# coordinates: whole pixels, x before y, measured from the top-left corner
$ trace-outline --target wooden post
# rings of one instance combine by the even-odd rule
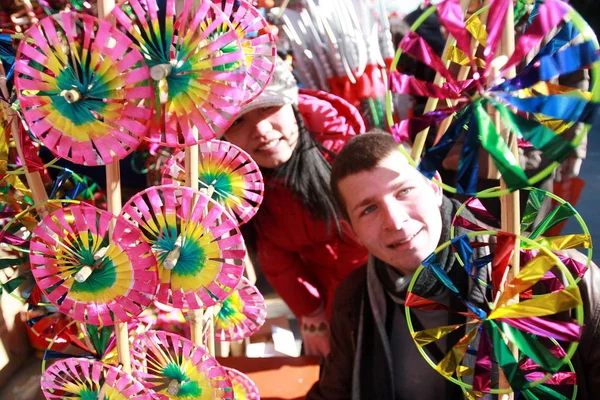
[[[519,191],[518,190],[501,197],[501,230],[505,232],[512,233],[516,235],[520,235],[520,204]],[[511,4],[508,8],[503,32],[498,53],[498,57],[504,56],[507,60],[514,53],[515,44],[514,10]],[[517,161],[519,157],[516,135],[512,132],[507,132],[497,112],[492,115],[497,130],[507,142]],[[511,266],[506,275],[506,280],[503,286],[514,278],[519,272],[520,268],[520,261],[519,257],[520,249],[517,241],[515,247],[512,257]],[[502,389],[510,388],[510,384],[502,373],[500,377],[499,387]],[[504,75],[504,79],[510,79],[516,75],[516,71],[515,67],[511,67]],[[519,349],[513,344],[509,342],[509,347],[517,360]],[[502,400],[510,400],[514,399],[514,393],[502,395]],[[501,189],[507,189],[505,181],[501,178]],[[518,302],[518,297],[511,301]]]
[[[421,157],[430,128],[428,127],[417,134],[411,150],[411,157],[417,164]],[[427,101],[423,113],[426,114],[435,110],[437,107],[439,99],[430,97]],[[437,72],[434,79],[434,84],[437,86],[441,86],[445,79]],[[443,56],[445,55],[453,42],[453,38],[449,36],[445,44],[443,52]],[[468,8],[472,0],[461,0],[461,7],[464,13]],[[445,65],[449,65],[447,61]]]
[[[118,157],[114,157],[112,164],[106,165],[106,179],[107,201],[107,210],[117,216],[120,214],[122,206],[122,195],[120,175],[120,166]],[[132,372],[129,345],[128,323],[115,322],[115,332],[117,344],[118,359],[123,368],[124,372],[128,373]],[[106,18],[115,5],[114,0],[102,0],[98,2],[98,17],[102,19]],[[114,227],[112,223],[109,230],[110,237],[112,237]]]
[[[199,158],[200,158],[199,145],[197,144],[185,148],[185,162],[184,166],[185,176],[185,185],[197,191],[199,187],[198,180]],[[195,344],[204,346],[203,336],[204,316],[204,309],[199,309],[197,310],[189,310],[191,339]],[[198,138],[197,128],[194,128],[194,138]]]

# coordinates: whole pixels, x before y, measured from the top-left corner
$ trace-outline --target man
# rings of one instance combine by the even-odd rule
[[[459,204],[446,198],[436,184],[426,179],[407,162],[390,135],[382,132],[371,132],[353,137],[335,159],[331,174],[331,186],[342,213],[362,243],[371,252],[368,264],[352,273],[339,287],[335,298],[331,326],[331,351],[323,367],[320,380],[309,392],[307,399],[462,399],[464,395],[458,386],[448,381],[428,364],[417,349],[408,329],[404,311],[405,294],[412,276],[422,262],[441,244],[448,240],[451,220]],[[600,389],[600,351],[594,349],[594,343],[600,336],[600,275],[597,266],[593,265],[579,285],[584,302],[585,324],[578,352],[572,360],[578,374],[579,398],[591,398],[594,389]],[[461,291],[468,280],[456,277],[465,276],[449,247],[436,256],[439,264]],[[415,287],[446,302],[448,293],[431,272],[421,273]],[[436,312],[431,316],[412,321],[414,326],[428,327],[450,325],[457,322],[454,313]],[[438,360],[445,355],[460,337],[451,334],[437,343]],[[470,300],[484,307],[487,301],[473,293]]]

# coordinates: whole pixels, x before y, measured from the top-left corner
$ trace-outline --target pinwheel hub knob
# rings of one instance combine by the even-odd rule
[[[171,380],[168,386],[167,391],[170,395],[175,396],[177,396],[179,392],[181,386],[179,381],[176,379],[171,379]]]
[[[82,98],[81,94],[78,90],[74,89],[69,89],[71,90],[64,90],[60,93],[65,99],[67,102],[71,104],[77,102]]]
[[[165,259],[163,263],[163,267],[168,270],[172,270],[176,265],[180,256],[181,253],[182,239],[180,235],[176,240],[174,248],[168,254]]]
[[[74,276],[74,278],[77,282],[82,283],[86,281],[91,275],[93,271],[91,267],[89,266],[83,266]]]
[[[172,69],[173,68],[171,64],[165,63],[166,64],[162,64],[154,65],[154,66],[150,68],[150,72],[151,78],[155,81],[159,81],[166,78],[171,73]]]

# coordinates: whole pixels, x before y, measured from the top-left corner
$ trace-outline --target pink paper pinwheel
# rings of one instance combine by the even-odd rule
[[[240,224],[246,222],[256,214],[263,198],[264,185],[260,169],[247,153],[238,147],[228,142],[215,140],[200,144],[201,157],[199,164],[198,176],[200,189],[210,194],[211,198],[223,206],[231,216],[235,217]],[[162,173],[162,184],[185,184],[185,171],[184,166],[185,152],[177,151],[165,164]]]
[[[51,302],[63,313],[78,321],[96,325],[112,325],[115,321],[124,322],[140,314],[151,302],[157,288],[157,262],[149,245],[144,240],[140,231],[125,219],[91,206],[79,205],[60,209],[46,216],[33,231],[30,248],[31,252],[30,259],[32,273],[40,288]],[[115,225],[111,234],[109,230],[111,225]]]
[[[41,387],[46,399],[76,400],[80,399],[129,400],[152,400],[157,399],[156,395],[147,389],[131,376],[116,368],[99,362],[81,358],[70,358],[65,360],[61,360],[52,365],[41,377]]]
[[[247,376],[241,372],[235,369],[224,367],[233,385],[234,397],[235,400],[260,400],[260,397],[258,389],[255,383]]]
[[[105,165],[125,157],[136,148],[146,134],[152,113],[153,90],[149,82],[150,74],[140,52],[133,48],[131,40],[108,23],[88,15],[72,13],[62,13],[44,19],[30,29],[21,42],[17,54],[15,83],[20,104],[26,121],[33,134],[47,147],[58,156],[83,165]]]
[[[159,395],[159,399],[205,399],[209,400],[226,399],[234,399],[232,384],[224,368],[217,363],[216,359],[209,354],[204,347],[196,345],[192,342],[178,335],[159,331],[149,331],[135,338],[132,348],[132,364],[134,376]]]
[[[256,287],[243,277],[237,289],[221,303],[215,318],[215,339],[221,341],[230,341],[241,340],[252,335],[258,331],[265,321],[267,311],[264,299]]]
[[[459,385],[467,392],[500,394],[519,391],[529,399],[542,394],[557,394],[554,390],[541,384],[551,378],[558,381],[561,369],[571,359],[577,347],[583,323],[583,308],[578,286],[564,264],[548,250],[538,246],[539,253],[522,266],[518,274],[503,286],[515,247],[521,245],[536,247],[536,243],[525,237],[491,231],[482,231],[459,236],[443,244],[423,262],[411,281],[406,298],[406,312],[407,324],[419,351],[433,368],[449,380]],[[450,258],[455,256],[454,251],[465,264],[461,267],[456,264],[449,271],[444,267]],[[543,277],[554,271],[561,285],[547,286]],[[499,370],[503,373],[510,387],[497,387]],[[492,247],[485,235],[496,236],[496,244]],[[511,343],[519,353],[516,358],[509,347]],[[419,329],[415,329],[414,320],[420,321]]]
[[[210,306],[224,299],[233,292],[242,276],[245,251],[243,240],[236,223],[221,206],[202,193],[189,188],[168,185],[150,188],[133,196],[123,208],[121,215],[137,224],[152,247],[159,264],[159,288],[156,300],[179,308],[198,309]]]
[[[148,141],[174,147],[187,146],[216,137],[229,127],[247,95],[244,89],[246,70],[241,42],[227,15],[210,1],[202,1],[196,8],[194,0],[180,1],[181,11],[176,14],[176,0],[124,0],[111,11],[121,30],[128,33],[143,54],[150,68],[157,95],[156,109],[152,121]]]
[[[239,0],[212,0],[216,5],[220,5],[223,12],[229,16],[229,21],[239,36],[243,49],[247,71],[245,83],[245,103],[250,102],[259,95],[269,82],[274,71],[277,52],[274,37],[271,33],[267,22],[249,1]]]
[[[444,185],[445,190],[455,193],[477,195],[477,178],[488,166],[480,161],[480,149],[489,154],[510,191],[534,185],[549,174],[572,153],[592,127],[597,125],[600,108],[597,76],[600,71],[598,44],[588,25],[568,4],[559,0],[537,2],[530,16],[521,21],[527,28],[516,39],[514,52],[508,56],[500,54],[500,42],[508,12],[513,6],[512,0],[497,0],[489,2],[487,12],[487,24],[482,24],[477,13],[465,22],[459,0],[445,0],[427,10],[425,16],[436,10],[441,24],[456,41],[453,54],[444,55],[452,62],[449,69],[422,37],[411,31],[404,38],[400,44],[398,54],[406,55],[436,70],[441,83],[430,83],[394,70],[390,77],[392,92],[443,100],[438,107],[422,115],[401,121],[391,128],[397,140],[401,142],[432,126],[448,126],[439,132],[433,146],[424,153],[419,168],[430,179],[441,167],[458,171],[456,184]],[[532,146],[542,152],[550,165],[529,178],[520,166],[502,134],[504,130],[514,133],[524,146]],[[592,70],[592,76],[589,91],[580,89],[578,85],[588,85],[584,78]],[[481,44],[481,48],[471,46],[471,42]],[[573,83],[573,76],[580,77],[577,84]],[[512,71],[517,68],[517,75],[511,78]],[[461,69],[457,76],[450,71]],[[504,190],[493,195],[507,194]],[[498,117],[499,124],[490,113]]]

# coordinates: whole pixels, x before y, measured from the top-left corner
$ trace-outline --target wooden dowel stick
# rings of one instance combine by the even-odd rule
[[[111,164],[106,165],[106,179],[107,201],[107,210],[115,215],[120,215],[122,204],[122,197],[120,173],[120,166],[118,157],[115,157]],[[115,322],[115,330],[118,358],[124,372],[128,373],[132,372],[129,344],[128,323]],[[102,19],[106,18],[115,5],[114,0],[102,0],[98,2],[98,17]],[[109,237],[112,237],[114,225],[112,223],[109,228]]]
[[[514,191],[507,195],[501,197],[501,229],[506,232],[520,235],[520,204],[519,191]],[[515,47],[514,11],[512,5],[508,7],[505,24],[499,48],[499,56],[509,57],[514,53]],[[497,131],[503,133],[503,137],[507,142],[517,161],[519,157],[517,142],[517,138],[513,132],[507,132],[503,126],[497,112],[493,116],[497,122],[496,127]],[[520,252],[518,240],[515,247],[512,257],[511,267],[507,274],[506,283],[510,282],[519,272],[520,268],[519,261],[519,254]],[[511,388],[503,373],[500,377],[499,387],[503,389]],[[516,71],[513,66],[505,73],[504,78],[509,79],[516,75]],[[512,343],[508,343],[509,347],[516,359],[519,360],[517,346]],[[502,400],[510,400],[514,399],[514,393],[510,393],[502,396]],[[505,182],[502,178],[501,185],[502,190],[508,188]],[[511,301],[518,302],[518,297]]]

